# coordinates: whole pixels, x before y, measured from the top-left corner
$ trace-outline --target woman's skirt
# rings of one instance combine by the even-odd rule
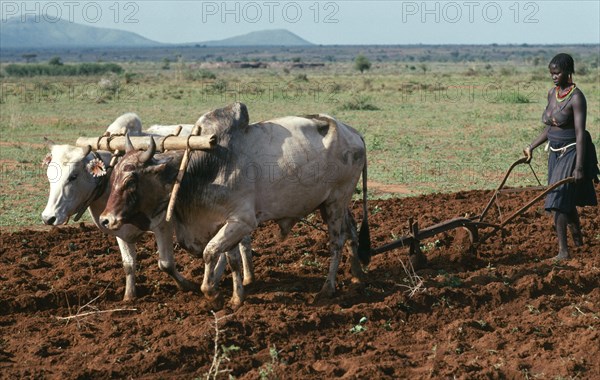
[[[596,151],[589,132],[585,131],[584,179],[578,183],[572,182],[559,186],[548,194],[545,200],[545,208],[548,212],[554,210],[569,213],[574,212],[577,206],[593,206],[597,205],[597,200],[594,182],[598,182],[598,177],[599,171]],[[551,148],[549,153],[548,166],[548,184],[551,185],[565,178],[572,176],[576,163],[576,146],[571,144],[576,142],[574,129],[568,129],[548,133],[548,140]]]

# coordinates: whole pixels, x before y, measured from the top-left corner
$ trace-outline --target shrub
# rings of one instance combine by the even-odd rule
[[[59,56],[55,56],[49,60],[49,65],[51,65],[60,66],[64,64]]]
[[[217,75],[212,72],[206,69],[201,69],[196,72],[196,77],[199,79],[216,79]]]
[[[360,54],[355,58],[354,63],[354,68],[362,73],[366,70],[369,70],[371,66],[371,63],[368,58],[361,54]]]
[[[308,82],[309,80],[306,74],[302,73],[301,74],[297,74],[295,77],[295,81],[302,82]]]
[[[518,104],[522,104],[531,103],[530,99],[526,96],[522,94],[516,93],[509,93],[507,94],[501,94],[496,100],[501,103]]]
[[[379,108],[371,103],[371,97],[363,95],[358,95],[360,96],[355,96],[350,100],[341,105],[341,110],[355,110],[372,111],[379,110]]]

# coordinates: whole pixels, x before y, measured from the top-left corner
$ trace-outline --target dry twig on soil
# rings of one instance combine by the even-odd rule
[[[230,359],[227,355],[227,350],[223,349],[222,353],[219,347],[219,338],[220,332],[218,322],[231,316],[232,315],[226,315],[222,317],[218,317],[214,311],[211,311],[214,317],[214,327],[215,331],[214,344],[214,354],[210,369],[206,375],[206,379],[217,379],[219,374],[232,372],[228,369],[223,370],[219,369],[220,366],[223,361],[230,361]]]
[[[106,291],[111,284],[109,283],[99,295],[95,297],[84,305],[79,307],[76,313],[70,315],[66,317],[62,317],[56,316],[55,318],[59,320],[66,320],[67,323],[71,320],[85,317],[91,315],[109,313],[123,311],[138,311],[134,308],[121,308],[106,310],[101,310],[94,306],[91,305],[102,296]],[[91,311],[84,312],[82,311],[87,308],[94,309]],[[68,306],[69,310],[70,312],[70,306]],[[67,299],[67,305],[68,303],[68,297]]]
[[[411,261],[409,259],[409,267],[406,266],[402,260],[399,260],[407,276],[409,284],[408,285],[400,284],[398,285],[409,289],[405,292],[407,292],[410,299],[417,293],[426,291],[426,289],[423,285],[423,279],[417,275],[415,271]]]

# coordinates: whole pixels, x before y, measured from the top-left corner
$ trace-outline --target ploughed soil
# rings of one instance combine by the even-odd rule
[[[338,290],[333,299],[313,301],[324,281],[329,263],[327,240],[318,215],[309,218],[311,225],[299,223],[285,241],[279,241],[278,230],[272,223],[261,227],[252,236],[257,281],[246,287],[247,301],[236,311],[227,306],[213,314],[202,294],[179,291],[174,282],[158,269],[155,243],[150,233],[138,244],[137,301],[123,303],[124,277],[117,241],[89,225],[1,233],[0,261],[0,378],[147,378],[229,378],[249,379],[408,378],[459,378],[464,379],[561,378],[600,379],[600,214],[597,207],[580,209],[585,239],[583,247],[575,247],[570,239],[571,258],[562,262],[551,260],[558,250],[551,217],[544,212],[540,201],[480,246],[475,255],[470,252],[470,241],[465,229],[455,229],[420,242],[429,261],[428,266],[409,276],[401,264],[409,265],[407,247],[374,256],[362,285],[351,281],[346,253],[338,274]],[[412,216],[421,229],[452,218],[479,214],[493,193],[488,190],[369,202],[372,243],[374,248],[408,234],[408,221]],[[493,223],[515,211],[539,193],[527,191],[502,194],[486,220]],[[203,262],[177,247],[175,256],[182,274],[201,283]],[[227,274],[221,284],[226,300],[231,296],[231,277]],[[360,202],[351,205],[360,224]]]

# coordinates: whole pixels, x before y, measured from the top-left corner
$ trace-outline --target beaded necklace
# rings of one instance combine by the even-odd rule
[[[558,102],[562,102],[566,100],[571,96],[573,92],[576,87],[576,84],[573,83],[565,94],[561,94],[560,91],[560,87],[558,86],[556,86],[555,93],[556,99]]]

